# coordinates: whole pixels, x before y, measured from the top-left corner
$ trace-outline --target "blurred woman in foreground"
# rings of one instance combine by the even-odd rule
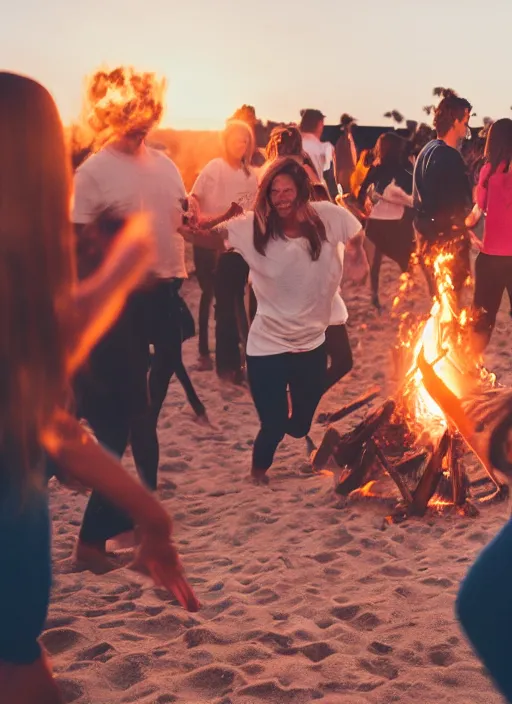
[[[50,524],[47,489],[50,472],[45,458],[51,457],[61,477],[98,490],[132,516],[143,535],[137,562],[159,583],[172,591],[186,608],[196,610],[199,605],[184,578],[177,554],[170,540],[171,522],[162,506],[83,430],[77,421],[64,410],[69,404],[69,380],[74,372],[123,307],[126,296],[146,272],[153,256],[144,221],[132,222],[118,238],[107,261],[94,276],[76,287],[73,237],[69,217],[71,190],[62,126],[54,102],[46,90],[35,81],[13,74],[0,72],[0,386],[2,390],[0,406],[0,690],[3,701],[19,704],[57,704],[62,700],[38,641],[46,619],[51,583]]]
[[[342,259],[339,245],[357,248],[362,270],[367,262],[361,247],[363,237],[360,224],[348,211],[329,202],[310,202],[310,181],[305,169],[293,158],[277,159],[267,171],[259,187],[254,210],[211,231],[190,227],[182,229],[182,234],[197,247],[223,249],[226,242],[243,256],[249,267],[251,279],[257,301],[257,311],[249,332],[247,348],[247,363],[249,383],[261,426],[254,444],[251,475],[255,483],[268,483],[266,474],[273,462],[275,451],[286,433],[297,438],[307,436],[315,410],[326,388],[327,380],[327,359],[325,333],[330,321],[334,297],[339,286],[342,272]],[[288,404],[288,389],[291,402],[291,415]]]

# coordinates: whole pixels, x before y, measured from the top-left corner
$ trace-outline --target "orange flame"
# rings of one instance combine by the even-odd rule
[[[119,67],[111,71],[99,70],[88,78],[82,114],[81,126],[83,133],[90,132],[90,140],[97,149],[114,139],[135,130],[147,132],[158,124],[163,114],[166,83],[164,78],[158,79],[154,73],[138,73],[131,67]]]
[[[418,365],[418,358],[421,352],[427,363],[450,391],[459,399],[466,398],[478,388],[488,388],[494,385],[496,377],[482,367],[480,358],[475,352],[471,343],[472,316],[467,309],[459,310],[450,272],[455,255],[441,251],[434,257],[433,268],[438,294],[432,306],[429,317],[415,326],[410,326],[408,317],[404,319],[400,335],[400,344],[407,357],[407,369],[402,391],[402,402],[412,429],[419,435],[427,432],[433,442],[439,439],[447,427],[449,421],[443,411],[425,388],[423,377]]]
[[[353,497],[357,496],[362,497],[372,497],[377,495],[372,491],[373,486],[376,484],[376,480],[371,480],[361,487],[351,492],[350,496]]]

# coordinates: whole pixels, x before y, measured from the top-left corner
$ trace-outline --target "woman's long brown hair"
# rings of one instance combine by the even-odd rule
[[[0,417],[0,488],[15,485],[23,490],[41,477],[38,471],[41,433],[66,395],[66,332],[64,316],[69,307],[74,277],[73,243],[69,218],[70,202],[70,173],[62,126],[54,100],[42,86],[29,78],[0,71]]]
[[[297,224],[302,234],[309,242],[311,256],[314,262],[319,258],[323,242],[326,241],[326,230],[324,224],[311,204],[311,182],[304,168],[292,157],[276,159],[268,168],[259,186],[254,209],[254,247],[263,257],[270,239],[285,238],[279,218],[271,203],[271,191],[273,182],[278,175],[287,175],[292,179],[297,190],[296,212]]]

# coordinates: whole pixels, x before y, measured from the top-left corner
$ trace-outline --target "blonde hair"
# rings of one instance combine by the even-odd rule
[[[251,161],[255,148],[255,139],[253,130],[249,124],[241,120],[237,120],[233,119],[228,121],[224,130],[222,133],[222,141],[224,153],[227,156],[227,143],[230,136],[237,131],[241,131],[245,132],[249,139],[245,155],[242,160],[242,167],[246,175],[248,177],[252,174]]]
[[[69,217],[70,199],[70,168],[62,126],[54,100],[42,86],[29,78],[0,71],[0,417],[0,455],[4,460],[0,465],[0,484],[14,484],[23,489],[39,478],[40,435],[59,405],[64,402],[67,384],[66,372],[67,340],[63,317],[69,306],[74,277],[73,241]]]

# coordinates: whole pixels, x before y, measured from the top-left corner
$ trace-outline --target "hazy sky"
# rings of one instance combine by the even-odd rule
[[[422,4],[407,0],[318,0],[301,4],[294,0],[55,0],[3,0],[0,25],[0,68],[28,74],[42,82],[54,95],[66,123],[79,113],[84,77],[103,64],[113,68],[121,63],[156,72],[168,78],[167,112],[163,123],[177,128],[217,128],[242,103],[254,104],[261,119],[297,120],[300,108],[315,107],[325,111],[329,122],[336,123],[341,113],[348,111],[365,124],[387,124],[382,113],[396,108],[410,119],[422,118],[421,106],[432,102],[431,92],[434,85],[450,86],[472,101],[478,116],[512,116],[512,77],[510,51],[512,4],[509,0],[433,0]]]

